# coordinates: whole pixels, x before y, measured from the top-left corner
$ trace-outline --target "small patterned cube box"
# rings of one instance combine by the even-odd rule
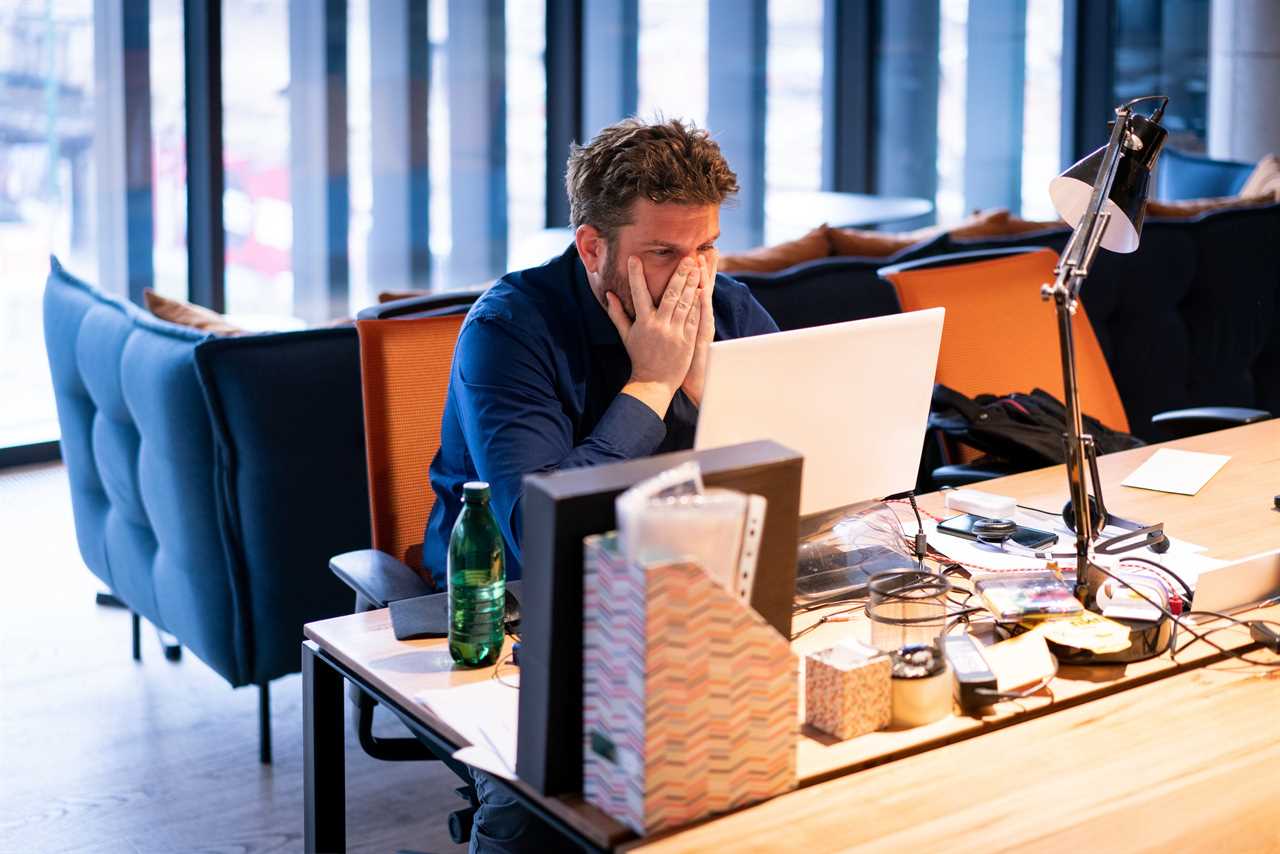
[[[892,715],[891,664],[889,657],[873,647],[853,641],[847,642],[807,655],[805,667],[805,697],[806,723],[840,739],[848,739],[889,726]]]

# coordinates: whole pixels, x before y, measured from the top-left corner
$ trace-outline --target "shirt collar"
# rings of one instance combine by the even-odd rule
[[[583,319],[590,343],[594,346],[619,346],[621,340],[616,328],[604,308],[597,300],[588,282],[585,267],[577,253],[576,245],[570,244],[562,258],[572,265],[574,283],[573,294]]]

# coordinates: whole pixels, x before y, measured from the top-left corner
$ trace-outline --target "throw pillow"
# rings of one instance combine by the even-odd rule
[[[905,234],[873,231],[850,228],[832,228],[829,233],[834,255],[842,257],[856,257],[883,258],[894,254],[919,241]]]
[[[1056,228],[1064,227],[1065,223],[1059,220],[1051,221],[1042,221],[1026,220],[1013,215],[1007,209],[995,209],[977,214],[949,231],[951,237],[962,240],[1010,236]]]
[[[144,305],[154,316],[172,323],[219,335],[231,336],[248,334],[248,331],[227,321],[224,316],[205,307],[162,296],[151,289],[144,289]]]
[[[1280,158],[1275,154],[1269,154],[1260,161],[1246,180],[1240,191],[1240,197],[1267,196],[1273,201],[1280,201]]]
[[[739,253],[720,255],[718,268],[719,272],[773,272],[785,269],[803,262],[830,256],[832,252],[832,244],[828,235],[832,230],[824,223],[799,238],[772,246],[758,248]]]
[[[378,304],[381,304],[402,299],[413,298],[427,296],[430,292],[426,290],[401,290],[399,291],[382,291],[378,293],[377,298]]]

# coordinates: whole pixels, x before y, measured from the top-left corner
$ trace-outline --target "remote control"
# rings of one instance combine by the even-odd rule
[[[946,659],[952,670],[955,682],[955,696],[962,709],[967,712],[991,705],[995,702],[997,680],[983,655],[980,644],[967,633],[941,636],[940,641]]]

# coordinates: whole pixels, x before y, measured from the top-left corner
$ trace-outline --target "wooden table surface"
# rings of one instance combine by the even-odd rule
[[[797,769],[804,790],[689,831],[690,835],[710,833],[709,828],[738,818],[831,786],[810,784],[881,764],[846,779],[851,782],[885,774],[932,756],[952,770],[939,774],[956,786],[955,769],[989,768],[982,785],[1005,774],[999,757],[1020,755],[986,746],[1032,727],[1043,728],[1061,720],[1091,721],[1098,704],[1127,704],[1133,696],[1159,695],[1163,685],[1202,684],[1183,671],[1214,659],[1214,650],[1197,643],[1179,654],[1178,665],[1165,657],[1124,667],[1063,668],[1047,695],[999,705],[984,719],[953,716],[927,726],[894,732],[886,730],[839,743],[808,730],[799,739]],[[1146,522],[1164,521],[1170,535],[1207,547],[1209,556],[1232,559],[1280,548],[1280,514],[1272,508],[1273,495],[1280,493],[1280,419],[1170,443],[1170,447],[1230,454],[1232,459],[1195,498],[1120,487],[1119,482],[1156,450],[1152,446],[1100,458],[1106,504],[1113,513]],[[413,698],[419,691],[493,678],[493,670],[454,670],[444,640],[395,641],[387,610],[378,610],[307,624],[306,635],[407,708],[416,709],[425,723],[460,745],[467,743],[447,722],[435,718]],[[1048,510],[1062,507],[1068,493],[1062,466],[1012,476],[981,487]],[[543,799],[548,808],[603,846],[627,838],[629,832],[602,813],[576,797]],[[797,641],[793,647],[801,654],[862,630],[857,623],[831,623]],[[1247,633],[1231,631],[1214,636],[1224,647],[1249,644]],[[923,496],[921,506],[938,514],[944,510],[941,495]],[[1271,682],[1271,709],[1280,708],[1275,682]],[[1209,685],[1226,678],[1216,663]],[[1266,616],[1280,620],[1280,607],[1271,607]],[[682,833],[663,844],[681,846]]]

